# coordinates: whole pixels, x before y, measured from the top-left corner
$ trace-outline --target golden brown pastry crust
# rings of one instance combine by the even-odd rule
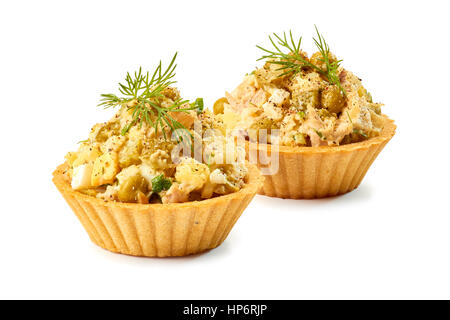
[[[279,146],[279,171],[273,175],[267,175],[263,187],[259,193],[273,197],[297,199],[308,199],[328,197],[346,193],[351,191],[359,185],[372,163],[384,147],[395,134],[396,124],[385,115],[385,122],[384,127],[380,135],[361,142],[337,146],[309,147],[301,147]],[[249,153],[249,148],[259,150],[266,147],[270,156],[271,146],[246,142],[247,158]]]

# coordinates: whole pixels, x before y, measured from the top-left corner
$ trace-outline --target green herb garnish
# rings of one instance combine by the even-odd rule
[[[198,98],[191,104],[197,111],[197,113],[201,113],[204,109],[204,103],[203,98]]]
[[[353,123],[349,113],[347,109],[346,111],[347,115],[349,120],[353,127]]]
[[[315,129],[314,130],[318,136],[319,136],[321,140],[326,140],[326,138],[324,138],[322,133],[319,131]]]
[[[303,68],[308,67],[313,69],[327,78],[328,82],[337,86],[343,95],[346,96],[346,93],[340,82],[337,72],[338,69],[342,60],[331,62],[329,59],[330,49],[323,36],[319,32],[315,25],[318,39],[312,38],[322,56],[319,60],[325,63],[327,71],[325,71],[308,60],[302,53],[300,49],[302,38],[301,36],[297,42],[294,39],[291,31],[289,31],[289,39],[284,31],[282,37],[273,32],[273,37],[277,39],[278,45],[270,35],[269,39],[274,47],[274,51],[266,49],[260,46],[256,47],[267,53],[257,60],[268,59],[268,63],[280,65],[277,71],[284,71],[279,77],[290,74],[298,74]],[[288,49],[287,53],[283,52],[283,49]]]
[[[320,68],[316,66],[306,59],[302,54],[300,50],[301,43],[302,37],[299,38],[298,42],[295,42],[291,31],[289,31],[289,36],[290,44],[284,31],[283,33],[283,38],[274,32],[273,35],[278,41],[278,46],[269,34],[269,39],[276,51],[269,50],[257,45],[257,47],[267,53],[267,54],[256,60],[270,59],[267,61],[272,64],[280,65],[280,68],[276,70],[279,71],[286,70],[278,76],[281,77],[290,73],[295,74],[300,72],[302,68],[306,67],[310,67],[314,69],[319,72],[323,72]],[[288,50],[288,53],[284,53],[279,47],[279,46],[283,47]]]
[[[126,106],[128,110],[132,110],[132,120],[120,131],[123,136],[129,131],[131,127],[137,124],[141,126],[144,121],[154,127],[156,135],[161,129],[165,139],[167,139],[164,127],[169,127],[172,132],[177,132],[177,141],[183,140],[183,136],[188,136],[192,137],[192,134],[179,122],[168,113],[173,112],[186,112],[197,109],[197,105],[186,107],[181,107],[189,101],[187,100],[177,99],[170,107],[162,107],[161,103],[165,96],[163,91],[176,82],[174,79],[176,66],[175,62],[177,54],[176,52],[168,66],[163,73],[161,60],[151,76],[149,72],[143,73],[141,68],[135,73],[133,78],[128,72],[125,79],[125,84],[119,83],[119,91],[124,96],[120,97],[114,94],[102,94],[99,106],[106,108],[121,106]],[[182,129],[181,132],[176,129]]]
[[[316,31],[318,39],[313,38],[313,42],[314,41],[322,56],[322,60],[321,58],[320,61],[325,62],[327,70],[325,75],[326,75],[330,83],[336,85],[344,96],[346,96],[346,91],[342,86],[340,82],[339,76],[337,73],[338,67],[339,69],[340,63],[344,60],[339,60],[332,62],[329,61],[330,48],[323,37],[319,32],[317,26],[315,26]]]
[[[354,128],[353,133],[358,134],[366,138],[369,136],[361,130],[355,129]]]
[[[152,191],[155,193],[159,193],[163,190],[167,190],[171,187],[172,183],[170,180],[165,178],[164,174],[160,174],[160,175],[153,178],[152,181]]]

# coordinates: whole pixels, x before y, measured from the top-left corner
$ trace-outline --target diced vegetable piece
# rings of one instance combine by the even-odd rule
[[[152,179],[152,191],[155,193],[159,193],[164,190],[168,190],[171,187],[172,183],[170,180],[165,178],[164,174],[161,174]]]
[[[146,179],[139,174],[136,174],[126,179],[119,184],[119,188],[118,195],[120,201],[127,202],[137,202],[141,203],[145,202],[143,198],[148,191],[148,183]],[[148,203],[148,198],[147,201]]]
[[[224,112],[224,104],[229,102],[228,101],[227,98],[223,97],[219,99],[214,103],[213,110],[215,115],[216,114],[223,114]]]
[[[345,105],[345,99],[337,86],[333,85],[331,86],[327,86],[322,92],[321,98],[321,102],[322,106],[332,113],[337,113],[341,112]]]
[[[107,152],[95,160],[91,178],[91,182],[92,186],[98,186],[106,184],[110,184],[114,182],[116,174],[119,172],[119,166],[117,153],[113,152]]]

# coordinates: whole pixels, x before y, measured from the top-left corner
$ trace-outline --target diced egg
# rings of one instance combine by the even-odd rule
[[[153,168],[147,165],[143,164],[140,166],[139,167],[141,176],[145,178],[149,184],[151,184],[154,177],[158,175]]]
[[[92,164],[83,164],[78,166],[73,169],[73,175],[71,185],[74,190],[77,190],[87,188],[91,186],[91,177],[93,166]]]
[[[215,169],[210,175],[210,181],[215,184],[227,184],[227,179],[226,175],[219,170],[220,169]]]

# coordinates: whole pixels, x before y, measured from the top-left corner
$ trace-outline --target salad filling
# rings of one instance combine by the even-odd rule
[[[86,194],[109,201],[117,201],[133,203],[178,203],[205,199],[238,191],[243,187],[247,179],[248,171],[245,165],[245,150],[236,146],[231,154],[225,146],[231,142],[225,138],[223,123],[207,110],[203,110],[203,99],[198,99],[193,103],[181,99],[179,91],[173,85],[174,63],[176,55],[164,73],[160,64],[153,75],[143,74],[140,69],[133,78],[128,73],[125,84],[120,84],[121,98],[111,94],[103,95],[101,106],[119,108],[118,112],[107,122],[94,125],[87,140],[80,143],[78,151],[68,153],[66,158],[69,168],[66,173],[71,181],[72,188]],[[200,158],[193,152],[193,148],[200,152]],[[209,132],[206,136],[202,138],[202,132]]]
[[[341,66],[341,61],[330,50],[323,37],[317,32],[317,38],[313,39],[319,51],[310,56],[300,49],[301,39],[296,43],[291,33],[280,36],[274,33],[274,38],[269,37],[274,47],[273,51],[257,46],[266,53],[261,59],[267,60],[264,66],[245,76],[242,83],[230,93],[226,93],[226,98],[219,99],[214,106],[215,113],[222,118],[228,129],[239,129],[251,138],[257,139],[261,129],[266,130],[268,139],[267,143],[274,143],[274,133],[277,133],[277,144],[288,146],[333,146],[362,141],[379,135],[383,128],[384,118],[381,112],[382,104],[373,102],[371,94],[364,88],[360,79],[352,73]]]

